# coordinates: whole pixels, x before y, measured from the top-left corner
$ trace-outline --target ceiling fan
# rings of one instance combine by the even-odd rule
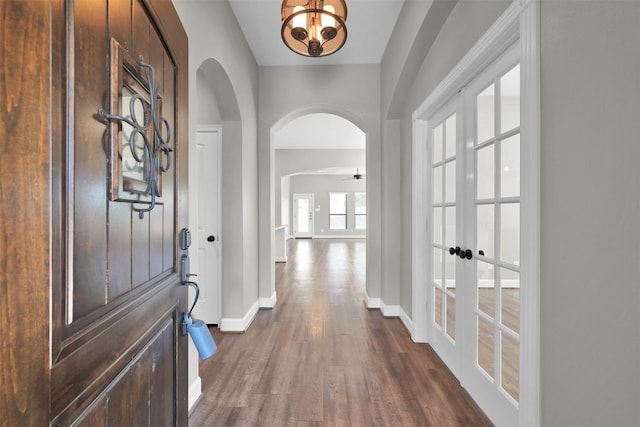
[[[353,175],[352,178],[343,179],[345,180],[343,181],[351,180],[355,180],[357,181],[365,178],[365,175],[359,173],[359,169],[357,167],[356,172],[357,173]]]

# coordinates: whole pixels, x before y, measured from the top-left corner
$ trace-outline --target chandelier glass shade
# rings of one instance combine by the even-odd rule
[[[291,50],[301,55],[309,57],[320,57],[329,55],[339,50],[345,43],[347,36],[346,20],[347,10],[345,0],[283,0],[282,7],[282,26],[281,33],[283,41]]]

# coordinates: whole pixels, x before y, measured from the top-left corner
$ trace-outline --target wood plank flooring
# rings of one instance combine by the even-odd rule
[[[261,310],[245,334],[221,334],[217,328],[212,328],[219,352],[199,365],[204,395],[190,415],[190,426],[484,426],[492,425],[428,345],[414,343],[398,318],[383,318],[379,310],[367,310],[363,304],[365,276],[365,241],[356,239],[334,240],[288,240],[288,262],[276,264],[276,286],[278,301],[273,310]]]

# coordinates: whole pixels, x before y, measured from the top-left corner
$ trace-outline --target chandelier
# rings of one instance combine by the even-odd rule
[[[281,35],[284,42],[291,50],[301,55],[311,57],[320,57],[329,55],[339,50],[345,43],[347,36],[346,22],[347,10],[345,0],[283,0],[282,7],[282,24]]]

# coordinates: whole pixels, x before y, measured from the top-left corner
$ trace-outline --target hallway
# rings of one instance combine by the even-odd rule
[[[261,310],[245,334],[220,334],[217,328],[213,331],[219,351],[200,365],[203,395],[190,414],[191,426],[392,426],[451,426],[492,425],[428,345],[414,343],[399,319],[383,317],[379,310],[367,310],[363,304],[365,276],[365,241],[358,239],[288,240],[288,263],[276,263],[276,286],[278,301],[273,310]]]

